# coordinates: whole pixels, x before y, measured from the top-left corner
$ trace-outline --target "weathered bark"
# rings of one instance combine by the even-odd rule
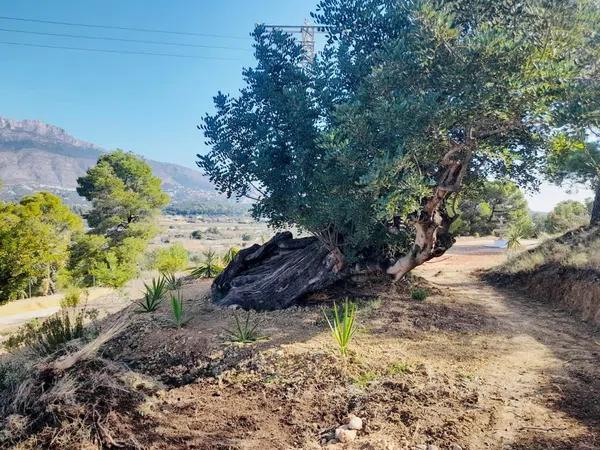
[[[270,241],[261,246],[257,244],[240,251],[234,260],[215,280],[212,286],[213,301],[221,306],[238,305],[245,309],[271,310],[289,307],[306,295],[320,290],[349,275],[348,271],[340,263],[340,255],[327,249],[319,240],[313,237],[294,239],[289,231],[276,234]]]
[[[600,224],[600,181],[596,186],[595,198],[594,201],[591,214],[591,224]]]
[[[415,241],[410,251],[402,257],[393,265],[387,269],[387,273],[394,276],[397,281],[413,269],[433,258],[443,255],[455,242],[449,231],[452,220],[446,212],[444,206],[445,200],[450,193],[459,191],[472,155],[472,143],[470,137],[465,144],[453,147],[444,157],[441,162],[442,174],[432,196],[424,200],[421,210],[411,222],[416,229]],[[461,153],[461,158],[454,158]]]

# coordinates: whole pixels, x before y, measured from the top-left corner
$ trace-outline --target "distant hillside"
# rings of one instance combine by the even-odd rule
[[[104,149],[94,144],[79,140],[71,136],[64,130],[55,126],[32,120],[17,121],[0,117],[0,178],[4,186],[0,194],[0,199],[13,200],[35,191],[44,190],[50,191],[60,196],[73,206],[85,207],[86,203],[75,191],[77,178],[85,173],[90,166],[94,165]],[[170,212],[180,212],[184,210],[191,213],[236,213],[246,209],[245,205],[238,205],[215,192],[214,188],[208,179],[199,171],[174,164],[148,160],[155,174],[163,180],[163,188],[170,194],[172,201],[169,207]]]

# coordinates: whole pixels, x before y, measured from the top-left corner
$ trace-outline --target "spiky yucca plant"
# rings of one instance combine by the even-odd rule
[[[348,347],[356,331],[356,305],[347,299],[346,299],[341,309],[334,302],[332,318],[330,319],[325,311],[323,312],[331,331],[332,335],[338,346],[338,350],[343,357],[346,357],[348,353]]]
[[[190,273],[194,278],[213,278],[223,271],[223,268],[219,260],[214,251],[211,250],[204,252],[203,251],[204,261]]]
[[[237,312],[234,312],[234,328],[225,330],[229,335],[230,341],[244,344],[254,342],[262,338],[257,331],[260,322],[257,318],[250,322],[251,316],[251,312],[246,310],[245,319],[241,320]]]
[[[232,247],[227,250],[222,259],[225,264],[225,265],[229,265],[235,258],[239,252],[241,250],[240,249],[236,247]]]
[[[160,276],[165,280],[167,290],[177,290],[181,288],[182,284],[182,280],[177,278],[174,273],[164,273]]]
[[[156,311],[162,302],[167,292],[167,282],[163,276],[157,278],[152,278],[151,284],[144,283],[145,289],[144,295],[142,300],[136,302],[143,312],[152,312]]]
[[[183,298],[180,291],[175,295],[171,294],[171,301],[172,313],[175,325],[179,328],[184,324],[184,315]]]

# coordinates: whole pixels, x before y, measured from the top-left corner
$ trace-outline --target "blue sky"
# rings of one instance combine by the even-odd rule
[[[256,23],[302,24],[318,0],[225,0],[219,1],[193,0],[55,0],[51,1],[19,0],[0,4],[0,16],[134,28],[171,30],[227,36],[228,38],[189,36],[70,26],[0,19],[0,29],[168,42],[182,44],[231,47],[236,49],[201,48],[114,41],[91,40],[39,35],[0,30],[0,116],[18,119],[36,119],[62,127],[74,136],[100,145],[108,149],[123,148],[156,160],[173,162],[194,168],[195,155],[206,150],[202,133],[195,128],[205,113],[212,110],[212,97],[217,91],[234,92],[242,86],[241,68],[253,64],[250,33]],[[558,201],[570,198],[583,199],[592,195],[584,189],[570,195],[563,189],[544,185],[540,193],[528,196],[532,210],[549,211]],[[5,42],[52,46],[75,47],[138,52],[170,53],[231,60],[179,58],[158,56],[99,53],[10,45]]]
[[[30,18],[56,21],[171,30],[239,37],[230,39],[174,35],[64,26],[0,19],[0,28],[52,33],[163,41],[200,45],[234,47],[242,50],[211,49],[110,41],[98,41],[0,31],[0,41],[134,51],[173,53],[233,59],[229,60],[207,60],[135,55],[108,54],[6,45],[0,43],[0,90],[1,106],[0,115],[16,119],[38,119],[64,128],[76,137],[93,142],[109,149],[119,147],[134,151],[150,158],[193,166],[196,153],[204,150],[203,135],[195,128],[203,115],[212,108],[212,97],[219,91],[234,92],[241,87],[241,68],[253,63],[250,33],[257,22],[284,24],[302,24],[316,4],[316,0],[224,0],[220,1],[198,0],[88,0],[84,1],[66,0],[20,0],[0,4],[0,16]]]

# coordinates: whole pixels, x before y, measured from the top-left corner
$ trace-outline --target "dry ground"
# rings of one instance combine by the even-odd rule
[[[208,301],[209,282],[195,281],[184,285],[183,293],[189,322],[181,329],[173,328],[166,303],[156,315],[140,314],[129,308],[107,321],[127,320],[128,328],[103,348],[103,357],[131,370],[145,381],[135,384],[144,395],[114,407],[113,419],[107,421],[112,441],[128,448],[163,449],[276,449],[304,448],[401,449],[405,448],[474,449],[600,449],[600,332],[564,313],[510,291],[499,291],[484,284],[470,272],[505,259],[502,251],[484,246],[490,242],[469,240],[438,261],[427,264],[417,271],[432,294],[424,303],[410,299],[408,284],[394,285],[383,279],[349,283],[313,298],[300,308],[258,314],[263,341],[243,346],[229,343],[224,328],[232,326],[234,311],[216,307]],[[352,344],[352,355],[346,361],[338,357],[322,316],[322,306],[347,295],[358,301],[360,330]],[[365,427],[352,444],[332,443],[332,432],[350,412],[364,419]],[[50,441],[33,438],[26,442],[31,448]],[[56,448],[78,448],[72,442],[61,447],[53,440]],[[48,435],[49,430],[41,430],[38,437]]]

